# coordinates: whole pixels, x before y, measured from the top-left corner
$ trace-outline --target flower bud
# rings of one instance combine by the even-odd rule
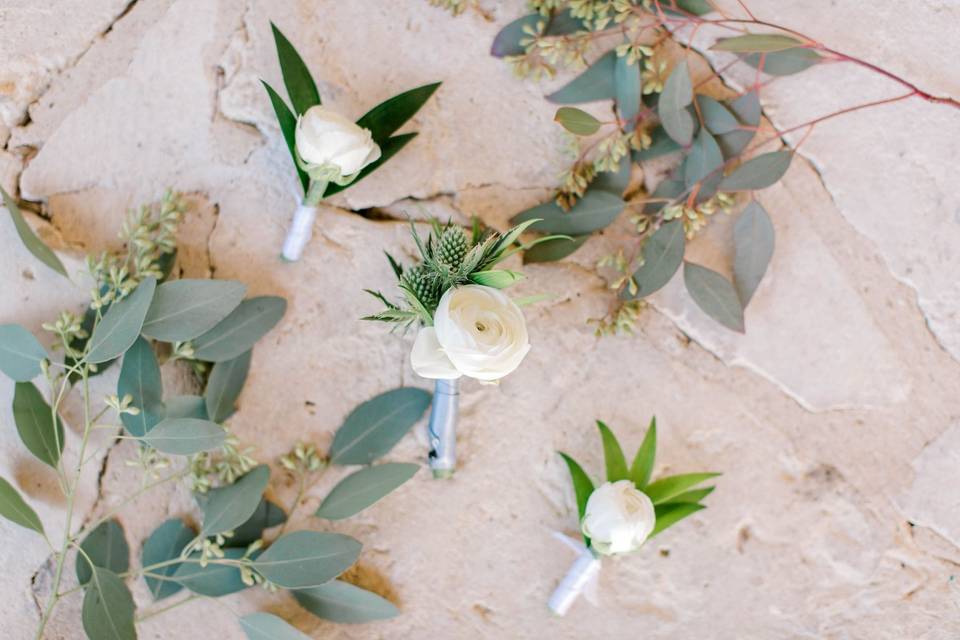
[[[612,483],[608,482],[595,489],[588,499],[581,527],[583,534],[590,538],[592,548],[597,552],[606,555],[632,552],[640,548],[654,529],[656,518],[653,503],[646,494],[638,490],[630,480],[621,480]]]
[[[379,147],[373,140],[370,130],[362,128],[339,114],[318,105],[309,109],[299,117],[295,133],[296,151],[304,169],[314,179],[323,179],[343,184],[349,183],[364,167],[380,158],[381,152]]]

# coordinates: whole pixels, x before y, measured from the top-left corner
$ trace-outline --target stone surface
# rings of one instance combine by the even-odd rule
[[[759,195],[778,232],[773,264],[747,313],[747,335],[737,337],[709,322],[673,281],[641,316],[635,335],[597,339],[588,320],[605,315],[612,298],[594,269],[597,258],[631,242],[623,220],[565,263],[529,266],[515,296],[551,293],[551,299],[526,309],[534,349],[519,371],[497,387],[467,383],[463,389],[459,471],[451,482],[432,481],[425,470],[386,501],[350,520],[331,524],[307,517],[347,469],[332,470],[312,489],[295,525],[350,534],[365,543],[361,561],[347,578],[395,601],[404,613],[391,622],[348,627],[315,621],[289,598],[252,590],[215,605],[201,600],[144,622],[140,636],[164,640],[205,635],[241,639],[233,614],[263,609],[282,614],[314,638],[620,638],[735,637],[764,638],[956,638],[960,531],[956,510],[960,364],[957,196],[950,179],[960,132],[960,113],[913,100],[818,125],[783,182]],[[501,229],[512,214],[547,197],[566,158],[544,86],[518,80],[486,51],[498,28],[523,12],[522,2],[487,3],[455,19],[426,3],[154,0],[128,3],[84,0],[47,15],[25,2],[0,9],[1,182],[42,207],[28,218],[64,257],[76,284],[61,279],[22,250],[9,219],[0,215],[1,322],[19,322],[41,336],[40,323],[85,301],[80,253],[114,247],[124,211],[172,186],[188,193],[192,209],[180,233],[182,274],[242,279],[254,294],[281,294],[290,302],[286,318],[258,347],[233,431],[273,467],[273,497],[287,505],[296,489],[275,460],[301,438],[326,448],[336,427],[359,401],[400,384],[430,387],[408,368],[411,338],[357,319],[377,307],[361,288],[390,288],[392,276],[381,251],[412,256],[406,216],[441,215],[465,222],[472,214]],[[268,24],[275,21],[301,49],[317,76],[325,101],[352,116],[410,86],[442,79],[445,85],[409,126],[421,135],[384,169],[324,207],[303,261],[283,264],[276,255],[297,196],[289,160],[258,78],[280,85]],[[603,463],[592,421],[603,418],[634,449],[652,413],[660,424],[660,473],[708,469],[724,472],[707,510],[656,539],[634,556],[607,562],[600,579],[600,607],[579,601],[565,619],[551,617],[544,602],[574,558],[550,533],[575,530],[574,502],[558,449],[572,453],[595,473]],[[946,64],[957,9],[948,3],[876,3],[875,28],[864,29],[859,1],[783,4],[751,0],[756,13],[878,63],[938,93],[960,95]],[[784,128],[846,104],[892,94],[890,88],[845,63],[773,82],[763,93],[771,121]],[[31,637],[52,578],[44,541],[1,521],[5,634],[16,639]],[[62,529],[63,506],[54,477],[26,454],[16,436],[8,408],[13,384],[0,379],[0,474],[20,487],[52,533]],[[125,463],[135,450],[129,441],[108,448],[109,432],[100,432],[81,488],[78,515],[85,522],[115,506],[140,479]],[[137,501],[120,516],[133,550],[165,516],[196,517],[186,488],[170,487]],[[690,259],[727,271],[731,218],[720,217],[691,247]],[[81,639],[76,594],[58,608],[48,638]],[[427,444],[422,424],[392,452],[392,461],[421,461]],[[190,376],[170,364],[162,371],[169,391],[187,389]],[[68,451],[75,450],[76,397],[67,409]],[[114,370],[97,380],[95,394],[112,391]],[[149,596],[138,582],[134,596],[149,611]],[[727,80],[734,85],[752,80],[733,71]]]

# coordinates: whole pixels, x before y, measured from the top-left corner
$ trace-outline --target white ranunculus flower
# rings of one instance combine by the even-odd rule
[[[334,168],[338,169],[341,178],[352,177],[369,164],[380,158],[381,150],[373,140],[370,130],[362,128],[341,115],[319,105],[312,107],[299,117],[295,134],[296,150],[301,160],[307,167],[307,171]]]
[[[588,499],[581,527],[584,534],[590,538],[592,547],[598,552],[607,555],[632,552],[640,548],[654,529],[656,518],[653,503],[646,494],[638,490],[630,480],[620,480],[612,483],[608,482],[595,489]]]
[[[485,381],[495,381],[515,371],[530,349],[525,320],[519,307],[498,289],[479,285],[466,285],[449,289],[442,297],[434,316],[434,326],[421,328],[416,338],[411,355],[412,366],[417,374],[431,379],[454,379],[463,375]]]

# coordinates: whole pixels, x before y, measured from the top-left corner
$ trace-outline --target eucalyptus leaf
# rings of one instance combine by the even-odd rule
[[[733,285],[722,275],[712,270],[686,261],[684,268],[684,279],[685,285],[692,298],[704,313],[724,326],[742,334],[745,330],[742,304]]]
[[[137,636],[135,626],[135,605],[131,594],[121,578],[107,569],[97,567],[93,570],[90,583],[85,591],[81,615],[83,628],[89,640],[136,640]]]
[[[163,389],[160,369],[152,347],[147,340],[139,336],[125,354],[117,385],[117,396],[122,399],[129,394],[132,398],[131,406],[140,410],[136,416],[126,413],[120,415],[121,421],[129,434],[135,437],[142,437],[162,419],[164,411],[163,402]]]
[[[662,125],[670,137],[680,145],[686,146],[691,143],[695,127],[695,121],[687,110],[693,99],[693,88],[685,60],[676,65],[665,83],[658,104],[658,112]]]
[[[710,0],[659,0],[659,3],[665,12],[683,15],[690,14],[697,16],[712,12],[714,9]]]
[[[14,523],[44,535],[44,528],[37,514],[25,501],[15,487],[6,480],[0,476],[0,516]]]
[[[643,209],[643,213],[649,215],[660,212],[663,208],[685,193],[686,189],[682,180],[676,179],[663,179],[657,186],[646,202]]]
[[[248,640],[309,640],[311,639],[282,619],[272,614],[261,612],[256,612],[244,616],[239,619],[240,625]]]
[[[598,420],[597,425],[600,432],[603,447],[607,481],[614,482],[624,479],[628,479],[629,475],[624,455],[621,447],[616,437],[606,424]]]
[[[273,543],[268,549],[253,562],[253,568],[265,578],[277,586],[289,589],[297,589],[317,587],[338,576],[355,562],[361,550],[361,544],[351,537],[341,534],[302,530],[286,534]]]
[[[244,590],[248,586],[242,580],[241,573],[238,565],[233,563],[221,564],[216,557],[204,567],[200,563],[200,552],[194,552],[187,557],[186,561],[178,565],[172,576],[175,581],[194,593],[211,597],[220,597]],[[223,548],[224,560],[238,561],[244,557],[247,549],[239,548]]]
[[[614,71],[617,57],[615,51],[610,50],[578,76],[558,90],[546,97],[548,101],[557,104],[574,104],[611,99],[615,98],[616,93],[614,79]]]
[[[295,132],[297,124],[297,117],[289,108],[277,92],[265,81],[261,81],[270,99],[280,128],[303,189],[304,193],[308,190],[310,179],[308,175],[299,165],[296,158]]]
[[[284,523],[287,519],[287,515],[281,507],[270,501],[262,498],[256,509],[247,521],[237,527],[233,531],[233,536],[227,539],[225,546],[230,547],[245,547],[262,538],[265,530]]]
[[[237,401],[244,386],[250,367],[252,355],[252,351],[248,351],[235,358],[217,363],[211,371],[204,395],[207,414],[210,420],[221,424],[235,412]]]
[[[330,451],[330,460],[332,464],[344,465],[351,464],[367,464],[389,452],[396,444],[423,415],[431,401],[431,394],[421,389],[403,387],[383,393],[357,406],[347,417],[336,433]]]
[[[321,104],[321,99],[315,83],[306,65],[297,51],[280,30],[271,21],[271,27],[275,42],[280,67],[287,92],[296,114],[300,115],[306,112],[310,107]]]
[[[246,286],[241,282],[226,280],[183,279],[162,284],[157,289],[141,330],[143,335],[166,342],[173,342],[191,340],[210,330],[240,304],[246,292]]]
[[[794,48],[781,51],[763,54],[755,53],[744,56],[743,60],[746,64],[759,69],[762,62],[762,71],[772,76],[786,76],[801,72],[825,59],[814,50],[807,48]]]
[[[631,153],[635,162],[642,162],[654,159],[680,150],[682,147],[671,138],[662,125],[658,125],[650,132],[651,140],[651,144],[646,148],[638,151],[636,150]]]
[[[777,182],[785,173],[789,167],[792,159],[792,152],[788,150],[782,150],[759,155],[745,162],[722,180],[719,186],[720,190],[728,192],[756,190],[768,187]]]
[[[662,503],[669,499],[681,494],[701,483],[721,475],[717,473],[701,472],[675,475],[661,478],[647,485],[644,491],[655,505]]]
[[[774,52],[803,46],[802,42],[793,37],[781,34],[747,34],[745,35],[719,39],[711,48],[713,50],[735,52],[735,53]]]
[[[327,198],[351,186],[355,185],[390,159],[412,140],[417,136],[417,133],[407,133],[393,136],[388,139],[380,145],[381,153],[380,158],[365,167],[352,182],[346,185],[339,185],[335,183],[329,184],[323,196]]]
[[[573,458],[562,452],[560,454],[567,466],[572,480],[578,509],[579,519],[582,520],[584,516],[587,502],[594,489],[593,483],[579,464]]]
[[[17,324],[2,324],[0,328],[0,370],[9,377],[16,382],[28,382],[41,373],[41,364],[44,359],[48,360],[49,356],[43,347],[27,329]]]
[[[219,447],[226,440],[226,432],[222,426],[208,420],[193,418],[165,418],[154,426],[151,430],[142,437],[143,442],[163,453],[174,455],[191,455]]]
[[[623,298],[643,298],[659,290],[669,282],[682,264],[685,250],[685,234],[682,220],[673,220],[664,224],[651,236],[643,244],[643,265],[632,274],[637,286],[636,295],[631,295],[625,288]]]
[[[686,188],[691,188],[710,176],[720,176],[719,170],[724,162],[722,153],[713,136],[705,129],[701,129],[691,147],[683,164],[684,180]]]
[[[745,149],[754,137],[761,118],[761,106],[757,91],[753,90],[742,95],[727,105],[729,109],[737,118],[741,125],[739,129],[718,136],[717,141],[722,150],[725,159],[730,159],[738,155]]]
[[[516,19],[510,22],[497,33],[491,46],[491,56],[500,58],[525,54],[525,49],[520,41],[529,37],[524,28],[535,29],[538,23],[546,18],[537,13],[533,13]]]
[[[341,580],[334,580],[317,587],[293,591],[293,595],[302,607],[317,617],[343,624],[355,624],[387,619],[400,615],[397,607],[381,596]]]
[[[232,530],[244,523],[253,515],[261,501],[261,497],[269,480],[270,471],[268,465],[259,465],[230,485],[212,489],[206,495],[206,500],[202,508],[204,516],[201,534],[206,537]]]
[[[0,193],[4,207],[8,210],[17,232],[26,249],[39,260],[52,269],[65,277],[69,277],[59,257],[48,247],[44,244],[25,220],[18,206],[11,196],[0,186]]]
[[[696,98],[697,105],[702,116],[706,129],[716,135],[728,133],[738,130],[741,125],[731,111],[721,103],[714,99],[704,95],[697,95]]]
[[[743,306],[748,304],[765,274],[774,251],[774,228],[768,214],[760,204],[754,201],[749,204],[740,215],[734,227],[735,256],[734,261],[734,285]]]
[[[118,574],[126,572],[129,567],[130,550],[125,538],[123,528],[116,519],[110,519],[101,523],[87,535],[81,543],[80,548],[84,553],[77,553],[76,564],[76,573],[78,581],[82,586],[91,579],[94,567],[106,569],[113,573]]]
[[[179,558],[183,550],[195,537],[195,531],[178,518],[172,518],[165,521],[153,531],[144,543],[141,558],[142,566],[146,567],[167,562]],[[183,588],[181,584],[171,579],[181,564],[175,563],[151,569],[148,573],[160,576],[148,575],[144,578],[154,600],[162,600],[175,594]]]
[[[656,418],[653,417],[642,442],[633,460],[630,471],[630,478],[638,489],[643,490],[648,485],[653,469],[655,462],[657,442],[656,423]]]
[[[615,99],[620,119],[624,122],[624,130],[629,131],[636,129],[637,119],[641,105],[641,92],[640,59],[629,64],[627,56],[621,56],[616,59],[614,71]]]
[[[119,356],[132,346],[139,335],[155,292],[156,280],[152,277],[147,277],[126,298],[113,304],[94,329],[89,341],[89,350],[84,359],[89,363],[102,363]]]
[[[598,173],[589,186],[587,192],[599,190],[608,192],[618,197],[622,197],[629,184],[632,170],[632,165],[629,157],[623,158],[615,171],[606,171]]]
[[[469,277],[470,281],[477,284],[494,288],[501,289],[509,287],[523,279],[524,275],[521,273],[509,270],[499,269],[494,270],[478,271],[471,273]]]
[[[201,420],[209,420],[206,409],[205,399],[202,396],[188,395],[175,396],[167,399],[164,404],[164,419],[170,419],[191,418]]]
[[[362,469],[346,477],[335,486],[323,501],[314,515],[330,520],[338,520],[350,517],[371,506],[409,480],[419,470],[419,465],[406,463],[387,463]]]
[[[442,84],[438,82],[425,85],[406,91],[391,98],[376,106],[359,119],[356,124],[361,127],[370,130],[374,141],[379,145],[385,142],[419,110]]]
[[[586,241],[591,236],[589,234],[575,236],[571,239],[560,237],[544,241],[526,250],[523,255],[523,264],[557,261],[562,259],[576,252]]]
[[[597,132],[602,123],[589,113],[574,107],[562,107],[556,111],[555,121],[561,124],[569,132],[579,136],[589,136]]]
[[[695,503],[667,503],[655,505],[655,526],[649,537],[654,536],[683,519],[705,508],[703,505]]]
[[[51,467],[56,468],[64,445],[64,432],[61,419],[54,420],[51,408],[33,382],[16,382],[13,401],[13,417],[21,440],[30,452],[38,459]]]
[[[211,362],[220,362],[233,359],[248,351],[281,320],[286,310],[286,302],[283,298],[271,296],[260,296],[243,301],[242,303],[214,327],[193,341],[194,350],[196,359]]]
[[[540,219],[530,227],[532,230],[555,234],[561,234],[574,236],[586,234],[608,226],[624,209],[625,203],[621,197],[605,191],[596,190],[586,192],[569,211],[565,211],[552,201],[527,210],[513,217],[510,221],[515,224],[535,219]]]

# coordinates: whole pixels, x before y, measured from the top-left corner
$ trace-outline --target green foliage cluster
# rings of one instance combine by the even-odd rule
[[[55,575],[36,637],[40,639],[59,601],[82,590],[82,626],[90,640],[131,640],[137,637],[136,623],[199,597],[221,597],[258,584],[270,591],[289,590],[301,606],[318,617],[341,622],[362,622],[396,616],[397,608],[383,597],[337,579],[358,558],[362,544],[346,534],[285,530],[311,482],[333,465],[363,465],[336,485],[314,515],[337,521],[366,509],[414,476],[418,464],[372,463],[389,452],[430,406],[430,393],[405,387],[378,395],[357,407],[337,430],[328,456],[301,442],[279,464],[300,480],[296,499],[286,510],[267,498],[272,469],[252,458],[252,449],[241,447],[226,423],[234,413],[250,369],[252,347],[280,321],[287,305],[281,297],[246,297],[246,286],[231,280],[169,280],[176,253],[176,230],[185,206],[176,194],[168,194],[159,204],[134,211],[124,229],[125,251],[87,259],[94,282],[89,310],[82,318],[67,311],[45,326],[64,355],[56,359],[26,328],[15,324],[0,325],[0,371],[14,381],[13,416],[23,447],[51,470],[66,498],[66,519],[58,545],[37,514],[12,483],[0,477],[0,516],[44,537],[55,560]],[[91,523],[74,527],[75,499],[94,429],[114,426],[100,423],[111,410],[119,421],[106,445],[126,439],[137,442],[133,464],[144,471],[142,484]],[[122,523],[122,509],[161,485],[181,481],[193,488],[200,516],[196,527],[190,514],[165,520],[145,540],[136,566]],[[200,376],[202,395],[165,395],[160,369],[163,361],[185,360]],[[298,631],[273,614],[259,613],[243,617],[239,623],[249,638],[303,638]],[[64,458],[69,438],[59,413],[70,394],[79,394],[84,420],[75,454]],[[97,413],[91,397],[90,379],[120,361],[116,392],[104,399],[105,407]],[[155,603],[187,592],[172,604],[156,604],[139,614],[128,583],[143,578]],[[27,248],[55,271],[67,275],[59,259],[31,232],[21,235]],[[77,588],[61,589],[69,557],[75,558]],[[14,200],[2,191],[5,206],[15,221],[25,222]],[[34,382],[39,377],[50,390],[45,394]]]

